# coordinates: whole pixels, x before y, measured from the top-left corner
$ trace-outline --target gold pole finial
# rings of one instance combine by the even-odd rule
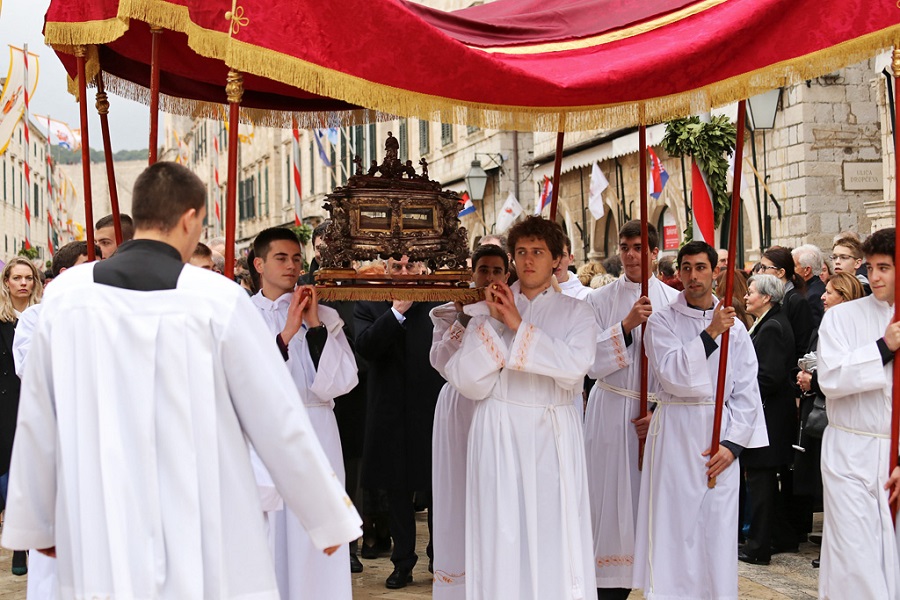
[[[107,95],[104,91],[98,91],[96,95],[96,109],[100,115],[107,115],[109,111],[110,105]]]
[[[226,92],[227,99],[229,103],[240,104],[242,99],[243,91],[243,81],[242,74],[238,71],[231,69],[227,75]]]
[[[110,104],[103,83],[102,72],[97,74],[96,81],[97,88],[96,101],[96,109],[100,115],[107,115],[109,112]]]

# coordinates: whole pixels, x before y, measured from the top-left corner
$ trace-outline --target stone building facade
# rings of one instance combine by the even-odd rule
[[[26,148],[24,136],[25,120],[20,120],[5,151],[0,156],[0,170],[2,174],[0,200],[0,228],[3,236],[0,240],[0,254],[5,262],[8,258],[16,255],[24,246],[26,235],[25,202],[29,203],[31,215],[29,242],[38,251],[38,257],[42,264],[51,257],[48,246],[50,228],[48,222],[48,209],[55,220],[57,219],[56,209],[49,196],[47,185],[49,173],[46,138],[34,123],[30,123],[30,148]],[[31,176],[31,190],[27,189],[25,174],[26,150]],[[57,236],[53,243],[57,246],[68,241]]]

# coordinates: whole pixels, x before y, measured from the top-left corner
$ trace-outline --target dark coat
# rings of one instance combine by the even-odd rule
[[[807,451],[803,452],[795,451],[793,490],[795,495],[813,496],[820,499],[822,495],[822,479],[820,465],[822,439],[803,435],[800,439],[800,445]],[[804,422],[813,408],[813,402],[817,396],[822,397],[821,390],[817,384],[817,372],[812,376],[811,387],[812,392],[800,396],[799,419]],[[813,333],[808,351],[817,352],[818,328]]]
[[[439,303],[416,303],[405,313],[406,321],[401,325],[392,313],[390,302],[358,302],[355,309],[356,350],[368,364],[368,400],[362,471],[362,486],[369,489],[395,489],[411,491],[427,491],[431,489],[431,455],[434,412],[438,395],[445,382],[429,362],[433,328],[429,313]]]
[[[809,345],[810,338],[814,329],[812,310],[804,295],[799,293],[795,287],[786,292],[781,305],[792,328],[795,353],[795,361],[802,357],[806,352]]]
[[[825,284],[817,274],[806,282],[806,298],[811,308],[813,328],[818,328],[824,314],[824,306],[821,298],[825,291]]]
[[[0,474],[4,474],[9,471],[12,449],[16,427],[20,390],[20,380],[16,373],[12,349],[15,330],[15,322],[0,322]]]
[[[342,451],[345,461],[362,457],[366,413],[366,393],[367,371],[366,363],[355,349],[355,302],[349,301],[336,301],[334,302],[320,302],[321,305],[333,308],[337,311],[344,323],[344,332],[349,343],[354,349],[358,367],[359,384],[346,394],[335,398],[335,406],[334,411],[341,439]]]
[[[758,358],[758,380],[769,440],[769,447],[745,449],[741,456],[742,465],[746,468],[770,468],[791,464],[793,457],[792,445],[796,442],[797,414],[794,391],[791,380],[796,360],[793,354],[794,342],[792,328],[780,306],[775,305],[763,317],[750,335]]]

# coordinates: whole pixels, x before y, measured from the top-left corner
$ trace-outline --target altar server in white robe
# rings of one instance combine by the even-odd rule
[[[694,599],[736,599],[738,594],[737,547],[739,468],[733,464],[743,448],[767,446],[768,442],[757,380],[757,357],[744,324],[735,321],[734,307],[724,308],[712,293],[718,253],[705,242],[695,241],[684,245],[678,255],[679,275],[685,288],[668,307],[652,313],[644,336],[648,362],[659,384],[658,403],[650,423],[644,455],[635,548],[634,587],[643,589],[646,600]],[[721,335],[730,329],[729,349],[719,450],[710,457]],[[714,489],[706,485],[710,476],[717,479]]]
[[[58,596],[56,559],[33,550],[28,556],[28,572],[26,596],[29,600],[55,600]],[[21,378],[24,374],[24,367],[40,312],[43,304],[36,304],[27,308],[19,318],[13,343],[13,352],[16,374]],[[53,257],[51,268],[54,278],[58,276],[67,269],[87,261],[87,242],[71,242],[59,248]]]
[[[559,286],[563,294],[567,295],[580,300],[586,300],[592,289],[582,284],[578,277],[569,270],[569,266],[574,262],[574,255],[571,249],[571,241],[568,236],[564,236],[564,247],[563,254],[560,260],[560,264],[555,270],[555,274]]]
[[[863,244],[871,295],[854,301],[840,304],[828,310],[819,328],[818,359],[818,382],[826,398],[829,422],[823,437],[821,463],[823,481],[824,523],[818,597],[830,600],[853,598],[900,598],[900,562],[886,488],[888,483],[894,352],[900,347],[900,322],[892,323],[895,279],[895,230],[891,228],[874,232]],[[891,480],[896,489],[897,477]]]
[[[214,273],[185,265],[197,244],[205,216],[206,188],[188,168],[160,161],[139,175],[132,193],[136,238],[120,246],[114,258],[69,269],[48,287],[26,362],[2,543],[10,549],[37,548],[56,557],[61,598],[279,599],[247,448],[249,438],[270,471],[284,499],[308,529],[317,547],[331,553],[359,535],[361,522],[321,449],[295,386],[274,344],[259,333],[266,326],[241,287]]]
[[[550,279],[563,251],[562,230],[556,223],[530,216],[509,231],[519,279],[511,288],[498,283],[487,289],[489,300],[464,307],[471,318],[458,349],[445,366],[448,381],[464,396],[477,402],[468,441],[466,528],[466,590],[468,600],[512,598],[519,600],[561,600],[586,598],[594,594],[593,548],[582,429],[575,401],[580,402],[583,378],[595,355],[597,331],[595,320],[588,304],[554,291]]]
[[[442,388],[436,404],[432,441],[432,475],[434,550],[434,566],[433,599],[438,600],[465,600],[465,526],[467,441],[475,405],[473,401],[461,395],[449,382]],[[463,312],[461,304],[452,302],[434,308],[430,313],[434,326],[430,358],[432,366],[446,379],[445,366],[452,355],[459,349],[464,331],[470,317]],[[501,247],[489,244],[477,248],[472,257],[473,282],[476,288],[485,288],[496,282],[506,283],[509,273],[509,257]]]
[[[345,481],[341,444],[334,409],[334,398],[350,391],[358,382],[358,370],[354,355],[343,330],[343,322],[334,309],[319,305],[316,290],[311,286],[295,287],[303,267],[302,251],[296,235],[286,228],[270,228],[260,232],[254,241],[254,267],[260,275],[261,289],[252,299],[268,327],[263,336],[278,347],[299,392],[319,441],[342,487]],[[276,575],[282,600],[350,599],[352,595],[348,553],[342,552],[329,556],[318,551],[305,529],[290,508],[270,512]],[[268,498],[270,489],[264,477],[260,499]]]
[[[641,338],[641,324],[646,322],[653,310],[665,308],[679,293],[652,276],[648,280],[648,296],[641,296],[641,221],[631,220],[619,230],[619,254],[625,274],[609,285],[593,291],[588,297],[598,323],[599,335],[595,360],[587,375],[597,380],[590,393],[584,425],[593,531],[595,566],[599,598],[627,598],[632,586],[635,531],[640,487],[639,440],[645,438],[651,414],[639,421]],[[658,256],[658,232],[649,224],[648,237],[651,261]],[[649,391],[654,394],[658,386],[652,374],[649,378]]]

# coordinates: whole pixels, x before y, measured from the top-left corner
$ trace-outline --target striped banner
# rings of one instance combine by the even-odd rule
[[[26,185],[26,192],[23,198],[25,213],[26,224],[25,231],[25,249],[30,249],[31,245],[30,241],[31,235],[31,212],[30,208],[31,192],[31,171],[29,166],[30,150],[29,106],[30,98],[30,92],[27,85],[24,89],[24,117],[23,121],[24,125],[25,142],[24,161],[24,170]],[[27,45],[25,45],[23,54],[24,58],[24,65],[25,81],[29,80],[28,74],[29,68],[29,59]]]
[[[54,221],[50,207],[55,206],[54,197],[53,172],[49,129],[48,131],[47,144],[45,154],[45,167],[46,165],[45,175],[47,183],[47,198],[48,234],[48,248],[51,258],[55,252],[55,246],[53,242],[53,238],[55,231]],[[59,215],[57,215],[57,223],[59,219]]]
[[[300,134],[297,123],[296,117],[294,116],[292,126],[292,152],[293,156],[292,173],[292,178],[294,185],[294,190],[293,197],[295,225],[299,227],[302,223],[301,218],[302,214],[301,207],[301,195],[302,197],[300,166],[301,168],[300,145]]]
[[[221,229],[221,190],[219,172],[219,157],[220,153],[219,144],[219,134],[221,134],[221,122],[220,124],[219,131],[213,140],[214,153],[213,154],[213,174],[215,187],[214,196],[214,206],[215,222],[214,226],[215,232],[215,236],[219,237]]]
[[[47,215],[48,229],[47,240],[48,250],[51,257],[55,254],[55,249],[53,241],[54,221],[50,210],[48,207],[47,211]]]

